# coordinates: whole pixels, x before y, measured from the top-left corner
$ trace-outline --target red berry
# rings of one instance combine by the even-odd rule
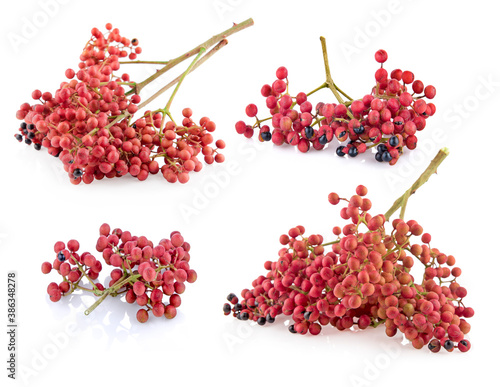
[[[377,62],[382,64],[383,63],[387,60],[388,56],[387,52],[385,50],[381,49],[375,53],[375,59]]]

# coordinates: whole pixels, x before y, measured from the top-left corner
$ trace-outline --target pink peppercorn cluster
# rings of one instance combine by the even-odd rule
[[[45,275],[54,271],[62,277],[61,283],[52,282],[48,285],[47,292],[51,301],[57,302],[63,297],[79,291],[91,293],[100,298],[85,313],[90,314],[107,296],[124,295],[126,301],[131,304],[135,303],[140,307],[136,316],[138,321],[142,323],[148,321],[150,312],[157,317],[174,318],[181,303],[181,294],[185,291],[186,283],[194,283],[197,278],[197,272],[190,267],[190,246],[179,232],[171,232],[170,239],[164,238],[156,245],[144,236],[134,236],[128,231],[117,228],[112,231],[107,223],[100,226],[96,247],[97,251],[101,253],[105,264],[111,266],[110,279],[107,287],[97,280],[102,273],[103,263],[89,252],[79,253],[80,247],[78,240],[71,240],[66,243],[59,241],[54,244],[55,257],[53,263],[43,262],[41,269]]]
[[[367,188],[359,185],[351,199],[342,199],[335,193],[331,193],[328,198],[330,203],[335,205],[344,200],[346,204],[339,213],[347,222],[343,227],[335,226],[332,231],[335,239],[325,243],[323,236],[318,234],[307,235],[303,226],[294,227],[278,238],[283,247],[278,251],[279,260],[265,262],[264,267],[268,272],[252,281],[252,288],[243,289],[239,297],[233,293],[229,294],[223,308],[224,314],[233,316],[240,320],[254,320],[260,325],[274,322],[278,315],[290,316],[293,321],[288,330],[293,333],[318,335],[325,326],[332,326],[341,331],[355,327],[362,329],[384,325],[386,334],[392,338],[400,330],[417,350],[427,345],[432,352],[437,352],[442,348],[450,352],[457,348],[461,351],[468,351],[472,344],[464,337],[470,330],[470,325],[466,320],[474,315],[474,310],[463,303],[468,291],[457,282],[462,272],[455,264],[454,256],[445,254],[430,245],[431,237],[417,221],[396,219],[390,223],[382,214],[373,216],[368,212],[373,204],[366,198]],[[413,274],[418,263],[425,267],[421,282]],[[411,241],[418,236],[420,241]]]
[[[329,77],[329,69],[327,69],[327,81],[322,85],[308,94],[301,92],[294,96],[289,91],[288,71],[286,67],[279,67],[276,72],[276,80],[271,84],[266,84],[260,89],[271,117],[258,119],[258,106],[250,103],[245,110],[247,116],[257,120],[251,125],[239,120],[235,126],[237,132],[250,139],[257,130],[260,141],[271,141],[276,145],[288,144],[297,147],[300,152],[307,153],[310,149],[321,150],[328,146],[335,138],[338,144],[335,151],[338,156],[355,157],[376,146],[375,159],[380,162],[387,162],[391,165],[395,164],[405,149],[411,150],[417,147],[417,133],[425,128],[427,119],[435,113],[436,109],[435,105],[427,100],[435,98],[436,90],[432,85],[424,86],[423,82],[415,79],[413,72],[396,69],[389,74],[383,66],[388,57],[387,52],[379,49],[375,54],[375,59],[381,66],[375,73],[375,83],[370,92],[360,99],[353,99],[343,92]],[[314,104],[310,99],[311,94],[325,87],[331,88],[338,102],[319,102]]]
[[[121,67],[123,58],[134,59],[142,52],[137,39],[129,39],[121,35],[119,30],[108,23],[105,32],[92,28],[91,37],[83,49],[77,71],[68,68],[65,72],[66,80],[62,82],[54,94],[38,90],[32,91],[33,104],[23,103],[15,116],[22,121],[15,137],[19,141],[31,145],[37,150],[47,148],[49,154],[60,159],[71,183],[76,184],[82,183],[89,184],[96,180],[130,175],[142,181],[153,175],[160,173],[169,182],[187,183],[190,172],[199,172],[203,167],[203,160],[208,164],[224,162],[224,157],[219,151],[225,147],[224,141],[218,140],[213,147],[214,139],[212,135],[216,128],[216,124],[207,117],[203,117],[197,122],[193,119],[190,107],[182,110],[182,122],[176,124],[167,109],[147,110],[138,117],[136,113],[144,106],[138,93],[138,83],[132,81],[127,73],[117,74]]]

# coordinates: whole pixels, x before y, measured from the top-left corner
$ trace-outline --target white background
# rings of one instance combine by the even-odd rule
[[[120,2],[116,1],[57,2],[37,1],[11,2],[2,13],[2,57],[1,204],[0,243],[2,274],[1,321],[6,321],[6,272],[14,270],[18,276],[18,380],[9,384],[82,386],[101,381],[115,385],[172,383],[233,385],[275,385],[378,386],[392,382],[414,386],[422,383],[468,385],[480,375],[495,377],[494,358],[498,358],[496,334],[499,312],[492,299],[499,294],[495,279],[500,266],[497,246],[498,206],[497,111],[500,89],[497,13],[491,1],[355,1],[263,1],[237,0]],[[401,344],[401,336],[386,338],[383,327],[362,332],[340,332],[328,326],[318,337],[290,335],[282,319],[264,328],[223,316],[222,305],[228,292],[238,293],[264,272],[263,262],[277,258],[280,234],[301,223],[309,233],[322,233],[327,241],[334,225],[344,225],[337,209],[326,202],[331,190],[348,197],[359,183],[368,186],[374,213],[383,213],[411,184],[444,145],[451,152],[434,177],[411,198],[405,219],[415,218],[433,237],[432,245],[455,257],[463,272],[460,283],[468,289],[467,303],[476,310],[469,336],[473,348],[467,353],[432,353]],[[111,22],[126,36],[139,38],[144,60],[165,60],[173,58],[232,25],[253,16],[256,25],[229,38],[229,45],[187,78],[171,108],[177,118],[182,108],[190,106],[197,118],[207,115],[219,125],[214,137],[227,141],[226,163],[206,167],[185,185],[167,183],[159,174],[141,182],[129,177],[73,186],[64,176],[59,160],[17,142],[12,138],[18,127],[15,112],[35,88],[54,93],[69,66],[74,68],[92,27]],[[264,111],[264,100],[259,94],[261,85],[272,82],[277,66],[288,66],[291,92],[310,91],[324,82],[320,36],[326,36],[333,78],[340,87],[358,99],[370,91],[377,66],[372,56],[379,47],[390,53],[386,68],[411,69],[422,82],[435,85],[437,112],[419,136],[419,148],[403,156],[395,167],[375,162],[372,156],[341,160],[332,148],[304,155],[289,147],[275,147],[242,137],[234,132],[234,122],[244,118],[244,106],[253,101]],[[82,314],[93,298],[75,296],[55,304],[49,301],[45,288],[57,275],[41,275],[41,262],[54,259],[53,243],[58,240],[79,239],[83,249],[93,252],[99,226],[104,222],[156,241],[179,229],[191,245],[192,266],[198,273],[198,282],[188,285],[177,318],[169,320],[153,318],[143,326],[134,320],[137,308],[114,299],[104,301],[88,318]],[[333,101],[333,96],[326,91],[311,100]],[[7,359],[6,338],[3,334],[0,359]],[[35,31],[27,35],[26,23],[38,23]],[[137,77],[151,74],[152,67],[137,72]],[[168,95],[152,107],[164,106]],[[25,40],[13,45],[13,35]]]

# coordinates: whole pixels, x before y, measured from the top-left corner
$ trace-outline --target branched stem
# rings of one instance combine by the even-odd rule
[[[183,74],[181,74],[159,90],[146,100],[141,103],[138,107],[140,109],[148,104],[180,81]],[[221,41],[214,47],[196,62],[192,67],[190,71],[191,72],[193,71],[201,65],[221,48],[227,45],[228,41],[224,39]]]
[[[187,75],[193,69],[195,65],[206,50],[202,47],[199,52],[198,54],[188,67],[185,72],[181,75],[174,90],[165,107],[165,111],[169,111],[174,98],[180,86]]]
[[[325,82],[327,86],[333,93],[340,104],[344,104],[345,103],[342,97],[339,92],[340,91],[334,82],[331,76],[326,44],[326,39],[321,36],[320,39],[322,47],[324,64],[325,68],[326,78]],[[351,112],[347,111],[347,115],[353,120],[353,116]],[[353,99],[349,97],[342,91],[341,93],[350,100]]]
[[[203,43],[190,50],[178,57],[167,62],[165,66],[149,77],[135,86],[134,93],[139,94],[144,87],[169,70],[190,57],[198,54],[201,49],[207,50],[208,49],[222,40],[235,33],[253,25],[254,24],[253,19],[250,18],[240,23],[234,25],[230,28],[214,36]]]
[[[426,169],[407,191],[403,195],[397,199],[389,210],[385,214],[385,218],[388,219],[401,207],[400,219],[403,219],[408,199],[420,187],[429,179],[432,174],[437,173],[437,168],[448,155],[450,151],[446,148],[441,148],[437,154]]]

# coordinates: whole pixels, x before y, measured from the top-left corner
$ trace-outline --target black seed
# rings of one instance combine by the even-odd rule
[[[339,133],[338,138],[341,138],[345,136],[346,135],[346,131],[341,131],[343,132]]]
[[[137,44],[138,40],[135,38],[134,37],[131,41],[131,43],[134,44],[132,45]]]
[[[249,316],[248,312],[244,312],[240,313],[240,316],[241,320],[245,321],[248,320]]]
[[[24,141],[27,145],[31,145],[32,142],[31,139],[27,138],[26,137]]]
[[[351,157],[356,157],[358,154],[358,149],[354,146],[350,148],[349,147],[348,155]]]
[[[401,121],[394,121],[394,125],[401,126],[399,125],[403,125],[403,122]]]
[[[17,139],[20,143],[23,139],[23,136],[22,135],[18,133],[18,134],[15,135],[16,141]]]
[[[28,134],[28,130],[27,129],[23,129],[22,132],[25,136]]]
[[[392,147],[397,147],[399,144],[399,140],[397,136],[393,136],[391,137],[390,137],[389,141],[389,145]]]
[[[234,297],[235,297],[237,296],[233,293],[230,293],[227,297],[227,299],[230,303]]]
[[[388,151],[384,151],[382,154],[382,161],[387,162],[391,161],[392,159],[392,157]]]
[[[364,126],[362,125],[358,126],[360,127],[353,128],[353,131],[357,134],[362,134],[364,131]]]
[[[39,150],[41,149],[41,145],[40,143],[36,143],[33,145],[35,150]]]
[[[446,340],[443,345],[445,349],[449,351],[450,350],[454,347],[454,345],[453,341],[449,340]]]
[[[269,323],[273,323],[275,322],[275,318],[272,317],[271,314],[267,314],[266,319],[267,322]]]
[[[76,178],[78,178],[82,176],[84,172],[81,169],[77,168],[73,171],[73,176]]]
[[[320,139],[318,140],[320,144],[324,145],[328,142],[326,134],[324,134],[318,138]]]
[[[336,154],[341,157],[345,156],[344,150],[344,146],[339,146],[336,150]]]
[[[29,132],[27,136],[29,140],[30,139],[31,140],[35,138],[35,133],[33,132]]]
[[[294,325],[290,325],[288,328],[289,332],[293,333],[293,334],[297,333],[297,332],[294,327]]]
[[[243,308],[241,304],[239,303],[238,303],[234,306],[234,310],[237,311],[241,311]]]
[[[308,311],[304,313],[304,318],[305,320],[309,320],[310,317],[312,313],[311,311]]]
[[[435,339],[434,339],[430,341],[428,345],[429,350],[435,353],[439,352],[439,351],[441,347],[439,340]]]
[[[380,162],[384,161],[382,159],[382,153],[378,152],[375,155],[375,157],[376,161]]]
[[[461,340],[460,343],[461,344],[466,347],[468,347],[468,342],[465,340]]]
[[[35,129],[35,125],[33,124],[28,124],[27,127],[28,130],[32,130]]]
[[[26,129],[27,127],[27,123],[26,122],[22,122],[20,125],[21,130],[22,129]]]
[[[306,128],[305,126],[304,133],[305,131],[305,136],[309,139],[313,137],[314,135],[314,130],[311,126],[307,126]]]
[[[257,323],[262,326],[265,325],[266,321],[266,318],[262,317],[260,317],[257,319]]]
[[[62,251],[58,253],[57,258],[60,262],[64,262],[66,258],[63,252]]]
[[[54,157],[58,158],[60,154],[62,151],[60,150],[56,155],[55,153]]]
[[[385,144],[380,144],[378,145],[377,146],[377,151],[381,153],[384,153],[382,152],[387,151],[387,148]]]
[[[223,306],[223,310],[224,314],[229,314],[231,311],[231,305],[227,303],[226,302]]]
[[[272,137],[272,136],[271,132],[262,132],[261,134],[261,138],[265,141],[270,141]]]

